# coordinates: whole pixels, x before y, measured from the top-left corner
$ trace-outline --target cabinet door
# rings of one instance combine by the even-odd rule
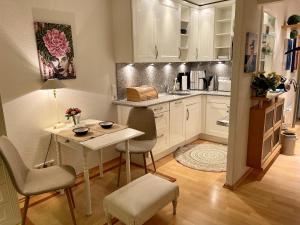
[[[194,103],[194,104],[186,106],[186,110],[185,114],[186,120],[185,129],[186,135],[186,139],[190,139],[190,138],[194,137],[199,134],[200,128],[200,117],[201,119],[200,110],[200,103]]]
[[[199,58],[198,56],[199,61],[209,61],[213,60],[214,44],[214,8],[208,8],[199,11],[199,42],[198,46],[199,50]]]
[[[156,18],[156,6],[157,0],[133,0],[133,29],[134,57],[136,62],[151,62],[155,61],[156,57],[156,41],[155,32],[156,26],[155,22]]]
[[[180,51],[179,49],[180,45],[180,6],[177,2],[163,0],[159,0],[158,3],[157,12],[158,12],[156,25],[157,29],[156,31],[157,35],[158,53],[158,61],[162,62],[166,62],[179,61]]]
[[[199,10],[195,9],[191,9],[191,13],[189,29],[189,51],[188,56],[190,61],[196,61],[198,60],[199,52],[199,14]]]
[[[224,118],[227,114],[228,116],[228,106],[227,104],[219,103],[215,103],[207,102],[206,107],[206,132],[204,133],[218,137],[224,138],[228,138],[228,127],[217,125],[217,120]]]
[[[173,146],[182,142],[185,140],[185,108],[182,100],[178,100],[180,101],[171,102],[170,105],[170,146]]]

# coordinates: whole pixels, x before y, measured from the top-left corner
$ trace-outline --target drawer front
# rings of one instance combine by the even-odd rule
[[[155,117],[157,133],[157,142],[153,150],[153,153],[156,154],[168,148],[169,146],[169,112],[165,112],[163,113],[157,114]]]
[[[202,98],[202,96],[196,96],[192,97],[186,98],[184,100],[184,103],[186,106],[191,105],[198,103],[200,103]]]
[[[218,96],[207,96],[207,103],[216,103],[230,105],[230,97]]]
[[[62,144],[68,147],[73,149],[82,150],[83,147],[78,143],[67,138],[64,138],[60,136],[57,136],[57,141]]]
[[[178,100],[176,101],[170,102],[170,110],[175,109],[177,109],[179,107],[183,107],[184,105],[184,100]]]
[[[151,106],[148,108],[152,109],[155,115],[160,113],[169,111],[169,103],[161,103],[163,104],[153,105],[155,106]]]

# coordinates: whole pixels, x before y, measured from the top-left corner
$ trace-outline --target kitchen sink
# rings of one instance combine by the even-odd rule
[[[191,92],[189,91],[172,91],[167,94],[172,95],[182,95],[180,96],[185,95],[191,95]]]

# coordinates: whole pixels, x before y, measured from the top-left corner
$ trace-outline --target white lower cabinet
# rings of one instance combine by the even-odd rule
[[[228,114],[230,102],[230,97],[214,96],[203,96],[199,95],[199,96],[190,97],[183,99],[159,104],[148,107],[154,111],[157,133],[157,143],[153,149],[153,153],[156,159],[160,158],[176,149],[176,147],[187,143],[201,134],[213,136],[218,139],[218,138],[227,139],[228,137],[228,129],[229,128],[217,125],[217,120],[221,119]],[[118,106],[118,123],[122,124],[126,124],[131,107],[127,106]]]
[[[228,116],[229,116],[229,106],[230,108],[229,98],[216,96],[212,97],[208,96],[207,98],[206,109],[206,121],[205,132],[206,134],[227,139],[229,130],[228,127],[217,125],[217,121]]]
[[[185,142],[185,107],[183,101],[184,100],[177,100],[179,101],[170,102],[170,146],[174,146],[183,142],[184,140]]]
[[[20,211],[18,205],[17,195],[15,190],[8,175],[8,173],[1,158],[0,159],[0,224],[3,225],[15,225],[20,224],[21,220],[20,215]]]

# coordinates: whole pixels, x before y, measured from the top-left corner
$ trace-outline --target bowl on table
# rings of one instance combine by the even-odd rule
[[[87,134],[89,132],[90,128],[86,127],[76,127],[78,128],[74,128],[73,131],[77,136],[83,136]]]
[[[114,122],[110,121],[103,121],[98,124],[104,129],[110,129],[114,124]]]

